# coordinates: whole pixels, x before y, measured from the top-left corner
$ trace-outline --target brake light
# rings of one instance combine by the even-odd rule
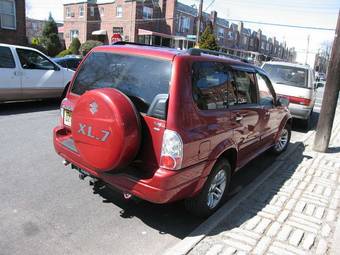
[[[311,101],[310,99],[303,98],[291,96],[288,97],[290,102],[293,103],[307,106],[310,105]]]
[[[161,152],[160,163],[160,167],[171,170],[177,170],[181,168],[183,155],[183,144],[182,140],[180,136],[177,132],[170,130],[166,129],[163,135],[163,139]]]

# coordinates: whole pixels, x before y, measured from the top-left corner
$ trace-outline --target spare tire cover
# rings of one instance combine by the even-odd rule
[[[75,145],[83,161],[92,169],[99,172],[113,170],[128,164],[133,160],[139,150],[141,138],[141,130],[139,114],[133,104],[128,97],[118,90],[110,88],[104,88],[88,91],[82,95],[76,104],[72,116],[72,121],[71,130]]]

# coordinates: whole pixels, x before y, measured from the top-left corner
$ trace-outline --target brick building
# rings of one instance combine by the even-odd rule
[[[112,35],[118,33],[122,36],[123,40],[148,44],[167,46],[177,48],[186,48],[193,47],[195,43],[195,39],[197,19],[197,7],[186,5],[175,0],[147,0],[143,1],[123,0],[119,0],[102,3],[97,3],[96,0],[88,0],[80,3],[70,3],[64,5],[64,37],[67,48],[70,44],[73,37],[78,37],[82,43],[90,39],[100,40],[105,43],[110,43]],[[255,32],[245,28],[242,22],[235,24],[218,17],[216,10],[209,13],[203,12],[201,32],[203,32],[207,25],[212,24],[219,46],[228,49],[237,49],[241,51],[253,51],[274,58],[282,58],[288,50],[285,45],[277,42],[275,38],[268,38],[259,30]]]
[[[4,43],[24,45],[27,43],[26,35],[25,14],[25,0],[0,0],[0,43]]]

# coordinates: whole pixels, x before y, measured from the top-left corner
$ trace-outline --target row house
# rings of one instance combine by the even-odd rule
[[[27,43],[26,33],[25,16],[25,0],[0,0],[0,43],[16,44],[23,45]]]
[[[197,6],[186,5],[175,0],[146,0],[142,1],[126,0],[118,0],[101,3],[97,3],[96,0],[88,0],[83,2],[64,4],[64,37],[67,48],[74,37],[78,37],[82,43],[90,39],[100,40],[105,43],[111,43],[111,38],[113,34],[120,34],[123,40],[153,45],[167,46],[181,49],[195,46],[198,15]],[[277,42],[275,38],[268,38],[262,34],[262,30],[253,31],[244,27],[243,22],[237,24],[231,23],[225,19],[219,18],[215,10],[210,13],[203,12],[201,23],[201,32],[203,32],[208,25],[212,25],[219,46],[228,49],[237,49],[241,51],[251,51],[272,57],[282,58],[283,56],[287,56],[285,45]]]
[[[153,0],[137,1],[129,0],[118,0],[102,3],[98,3],[94,0],[88,0],[88,1],[64,4],[64,37],[67,48],[74,37],[78,37],[81,43],[91,39],[95,40],[99,40],[105,43],[111,43],[111,37],[115,34],[120,34],[125,41],[140,42],[150,44],[158,44],[166,46],[173,46],[173,40],[176,39],[173,35],[174,27],[175,0],[170,1],[162,0],[155,1]],[[185,23],[182,29],[187,29]]]

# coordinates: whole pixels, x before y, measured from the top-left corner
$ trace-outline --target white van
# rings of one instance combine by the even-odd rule
[[[291,113],[294,118],[302,119],[306,129],[309,129],[310,125],[311,116],[312,114],[316,96],[316,88],[314,84],[314,73],[312,69],[307,65],[296,64],[284,62],[265,62],[262,67],[268,74],[273,84],[275,90],[278,95],[286,96],[289,100],[289,109]]]
[[[38,50],[31,48],[13,45],[4,44],[0,44],[0,102],[9,101],[34,99],[53,98],[62,97],[67,88],[68,84],[73,77],[74,71],[60,66]]]

